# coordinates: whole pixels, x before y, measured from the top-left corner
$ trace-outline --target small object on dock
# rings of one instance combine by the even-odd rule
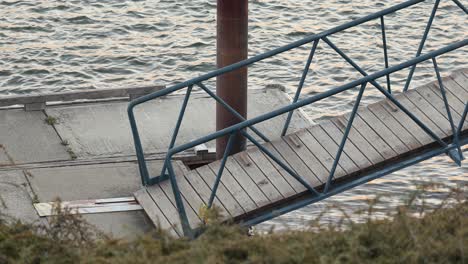
[[[209,149],[208,148],[205,144],[203,144],[196,146],[194,149],[195,153],[197,156],[200,155],[204,155],[209,153]]]
[[[33,204],[37,212],[41,217],[50,216],[56,215],[58,210],[57,206],[60,206],[60,211],[62,212],[66,211],[71,214],[93,214],[98,213],[121,212],[134,211],[138,210],[142,210],[142,208],[136,201],[134,197],[124,197],[120,198],[97,199],[93,200],[83,200],[71,201],[55,202],[35,203]]]

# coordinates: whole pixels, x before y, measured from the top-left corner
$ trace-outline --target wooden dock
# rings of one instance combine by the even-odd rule
[[[335,174],[335,181],[339,182],[357,178],[395,163],[404,161],[437,145],[431,137],[404,113],[386,99],[359,109]],[[311,195],[308,190],[256,147],[250,147],[245,151],[229,157],[213,204],[220,209],[224,219],[233,219],[237,222],[246,221],[267,210],[271,211]],[[350,114],[344,114],[319,123],[263,145],[277,156],[313,187],[323,187],[328,177]],[[398,101],[445,141],[449,142],[453,133],[437,82],[434,82],[395,96]],[[176,178],[180,189],[190,225],[197,228],[202,222],[199,209],[207,204],[221,161],[217,161],[190,171],[181,162],[175,162]],[[136,198],[153,222],[177,236],[183,236],[179,215],[169,180],[156,185],[145,187],[135,193]],[[468,70],[462,70],[442,79],[455,124],[459,123],[468,100]],[[461,135],[463,140],[468,137],[468,123],[465,119]]]

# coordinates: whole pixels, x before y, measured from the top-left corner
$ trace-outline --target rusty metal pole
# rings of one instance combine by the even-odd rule
[[[248,58],[248,0],[217,0],[217,67],[220,68]],[[247,67],[217,77],[217,94],[244,117],[247,115]],[[216,113],[216,126],[217,130],[223,129],[239,122],[240,120],[230,113],[221,105],[217,104]],[[246,139],[239,134],[235,137],[231,154],[239,152],[245,149],[246,143]],[[224,153],[229,136],[217,139],[216,146],[217,158],[221,159]]]

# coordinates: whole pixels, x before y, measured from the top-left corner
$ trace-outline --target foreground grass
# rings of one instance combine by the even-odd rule
[[[193,241],[171,238],[162,231],[130,241],[114,239],[98,233],[78,216],[62,213],[47,226],[33,226],[17,223],[0,222],[0,263],[227,263],[468,263],[468,203],[460,201],[448,208],[441,207],[416,218],[408,214],[410,206],[403,206],[393,213],[393,217],[385,220],[373,220],[369,217],[366,222],[358,224],[350,222],[343,227],[314,225],[309,231],[291,231],[250,237],[246,236],[246,230],[239,227],[216,224],[209,226],[199,238]]]

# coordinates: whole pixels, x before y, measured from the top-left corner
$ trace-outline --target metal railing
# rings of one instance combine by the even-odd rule
[[[415,57],[398,65],[390,66],[388,62],[388,53],[384,17],[389,14],[425,1],[426,0],[411,0],[378,12],[308,37],[290,44],[253,57],[209,73],[137,99],[131,102],[127,108],[135,145],[141,179],[144,185],[152,185],[164,180],[170,180],[181,222],[184,233],[190,236],[194,232],[188,220],[172,163],[174,155],[202,144],[224,136],[230,136],[218,171],[207,206],[212,207],[227,159],[230,153],[234,136],[239,133],[249,140],[290,175],[303,185],[315,197],[327,197],[335,191],[331,188],[336,170],[363,95],[369,84],[373,86],[409,117],[431,137],[453,159],[460,165],[462,158],[460,135],[468,109],[468,101],[460,124],[455,124],[448,103],[444,86],[440,74],[436,58],[443,54],[463,47],[468,44],[468,38],[442,48],[422,55],[422,51],[441,0],[436,0]],[[254,126],[257,124],[283,114],[288,114],[281,136],[284,136],[287,132],[294,110],[356,87],[360,87],[357,97],[328,178],[320,193],[317,188],[310,185],[304,179],[267,149],[245,129],[249,129],[266,142],[271,141]],[[284,52],[300,47],[309,43],[313,43],[301,78],[292,103],[268,113],[247,120],[203,84],[207,80],[226,73],[242,68]],[[453,132],[453,143],[448,144],[439,137],[418,118],[399,102],[392,94],[390,83],[391,74],[406,68],[410,67],[410,72],[403,91],[407,90],[413,76],[416,65],[427,60],[432,60],[450,124]],[[169,146],[163,168],[159,176],[150,178],[134,114],[134,108],[141,104],[159,97],[181,90],[187,89]],[[175,146],[180,127],[194,86],[200,88],[239,119],[239,123],[184,144]],[[380,19],[385,62],[384,69],[378,72],[371,74],[366,73],[356,62],[349,57],[327,37],[374,19]],[[324,42],[329,46],[363,76],[359,79],[310,97],[300,100],[299,99],[307,74],[320,41]],[[387,84],[386,90],[376,80],[385,76]],[[467,9],[457,0],[451,0],[467,14]]]

